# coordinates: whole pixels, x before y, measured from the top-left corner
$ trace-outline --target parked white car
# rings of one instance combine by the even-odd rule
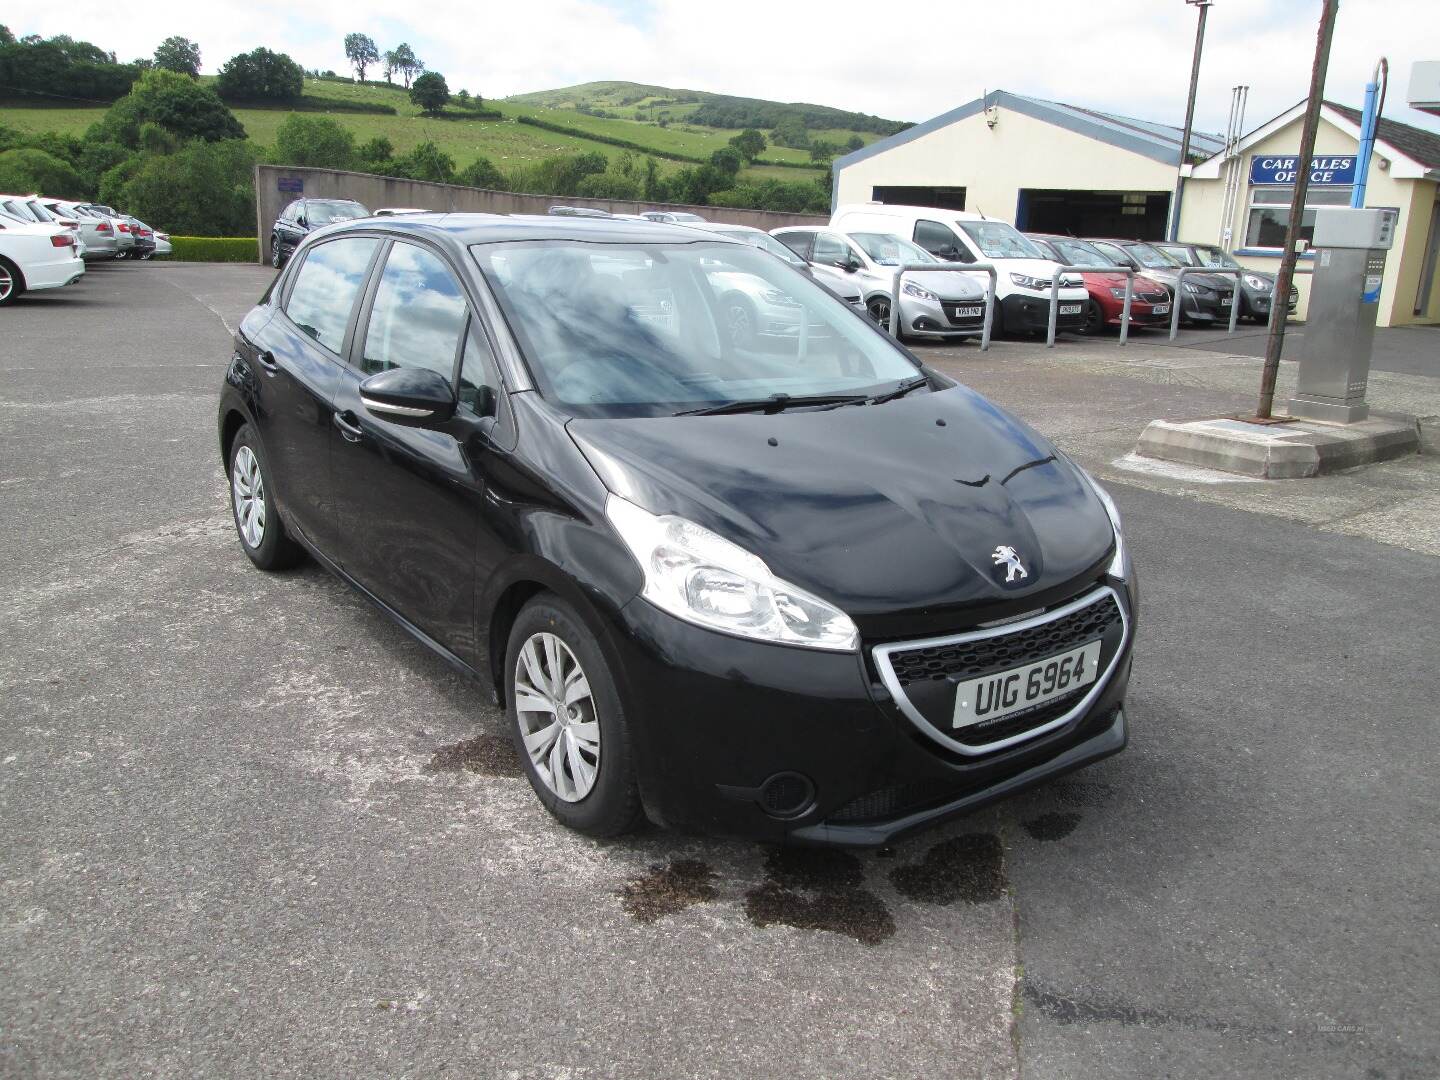
[[[0,305],[8,304],[24,292],[67,286],[77,281],[84,275],[84,262],[79,256],[75,239],[68,230],[51,223],[42,224],[23,220],[0,210]]]
[[[991,264],[997,269],[996,306],[992,330],[997,335],[1003,332],[1044,333],[1048,327],[1050,288],[1060,265],[1045,257],[1038,247],[1009,224],[972,213],[926,207],[873,203],[843,205],[832,214],[831,226],[847,232],[868,231],[892,233],[909,239],[941,261]],[[1057,330],[1083,329],[1088,293],[1079,274],[1064,275],[1059,292]]]
[[[809,263],[818,279],[852,283],[862,291],[866,310],[879,325],[888,327],[894,288],[894,268],[904,263],[936,262],[934,257],[890,231],[860,231],[849,233],[831,227],[799,226],[774,229],[772,235]],[[983,333],[985,289],[970,274],[954,271],[908,273],[903,282],[899,302],[899,329],[902,336],[942,339],[977,335]]]
[[[63,218],[52,213],[40,203],[38,196],[28,196],[0,194],[0,209],[14,217],[39,224],[55,224],[67,230],[75,240],[78,252],[83,258],[85,253],[85,244],[78,224],[73,218]]]

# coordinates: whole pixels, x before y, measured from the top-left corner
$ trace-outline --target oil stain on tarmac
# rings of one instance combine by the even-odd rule
[[[1081,815],[1073,812],[1046,812],[1034,818],[1023,821],[1021,825],[1034,840],[1049,842],[1058,841],[1072,833],[1081,820]]]
[[[863,887],[864,871],[859,859],[849,852],[832,849],[783,848],[772,851],[766,859],[767,880],[745,894],[746,916],[759,929],[778,924],[800,929],[823,930],[848,936],[863,944],[874,947],[895,934],[895,920],[879,897]]]
[[[437,749],[431,759],[421,769],[422,773],[429,774],[466,771],[494,777],[517,777],[523,775],[510,738],[492,734],[482,734],[477,737]]]
[[[959,901],[982,903],[1001,899],[1007,886],[1001,841],[993,834],[970,833],[944,840],[933,845],[919,862],[897,867],[889,873],[890,881],[901,894],[920,903],[946,905]]]
[[[674,859],[668,864],[653,864],[647,874],[626,883],[619,893],[624,909],[639,922],[650,924],[667,915],[674,914],[692,905],[714,900],[718,892],[713,883],[716,874],[705,862],[694,859]]]

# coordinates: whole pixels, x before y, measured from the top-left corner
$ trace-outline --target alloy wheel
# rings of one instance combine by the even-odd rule
[[[6,266],[0,264],[0,303],[10,299],[13,292],[15,284],[13,275]]]
[[[741,304],[733,304],[727,309],[726,316],[727,329],[733,345],[742,346],[749,342],[754,332],[751,316],[747,308]]]
[[[577,802],[588,796],[597,779],[600,753],[600,730],[590,683],[574,653],[557,634],[543,632],[532,634],[518,652],[514,675],[514,698],[520,733],[534,769],[549,790],[565,802]]]
[[[280,244],[277,238],[272,238],[272,248],[271,257],[272,267],[279,269],[281,267],[282,259]]]
[[[253,549],[259,548],[264,539],[266,521],[264,483],[258,459],[250,447],[242,445],[236,453],[232,469],[232,489],[237,525],[246,544]]]

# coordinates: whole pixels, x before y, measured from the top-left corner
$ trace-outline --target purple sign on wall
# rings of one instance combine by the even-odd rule
[[[277,187],[279,191],[296,193],[303,192],[303,179],[282,177],[277,179]]]

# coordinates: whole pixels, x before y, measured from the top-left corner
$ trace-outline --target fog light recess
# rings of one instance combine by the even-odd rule
[[[802,774],[790,772],[774,774],[761,785],[759,803],[766,813],[773,817],[783,819],[798,817],[809,809],[814,803],[815,788],[813,782]]]

